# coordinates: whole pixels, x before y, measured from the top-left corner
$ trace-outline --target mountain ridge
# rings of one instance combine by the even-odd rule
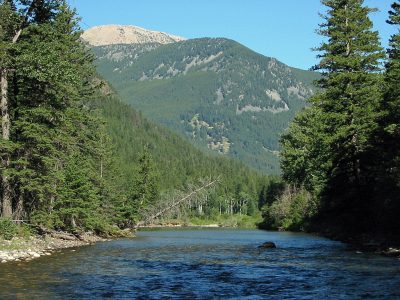
[[[84,31],[80,37],[92,46],[102,46],[120,44],[136,44],[155,43],[166,44],[186,40],[185,38],[163,32],[150,30],[138,26],[128,25],[108,24],[110,25],[104,25],[96,26]]]
[[[289,122],[299,110],[305,106],[308,98],[316,91],[312,82],[319,77],[317,73],[289,67],[276,59],[262,55],[233,40],[222,38],[199,38],[166,44],[154,43],[100,46],[91,48],[97,57],[98,72],[111,83],[121,96],[123,100],[142,112],[146,117],[179,133],[201,148],[239,159],[248,165],[265,173],[272,174],[279,174],[279,143],[280,135],[287,127]]]

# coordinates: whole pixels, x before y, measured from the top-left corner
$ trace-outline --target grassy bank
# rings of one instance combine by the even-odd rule
[[[262,221],[261,213],[253,216],[234,214],[236,215],[219,215],[211,216],[192,217],[177,219],[168,219],[162,220],[154,225],[155,227],[159,226],[166,227],[204,226],[205,227],[220,227],[243,228],[257,228],[256,224]]]
[[[191,218],[189,221],[191,225],[200,226],[216,224],[221,227],[227,227],[250,228],[257,228],[256,224],[262,221],[262,217],[261,214],[256,215],[252,216],[235,214],[237,215],[218,215],[210,218],[210,217],[206,218],[198,217]]]

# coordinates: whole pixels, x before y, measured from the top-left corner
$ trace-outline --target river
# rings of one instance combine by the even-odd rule
[[[48,257],[42,257],[33,261],[0,265],[0,299],[99,299],[104,298],[127,299],[158,299],[162,298],[193,299],[227,298],[248,299],[400,299],[400,260],[369,254],[362,254],[347,250],[343,244],[312,235],[282,232],[271,232],[255,230],[215,229],[140,231],[134,239],[117,240],[75,249],[67,249]],[[266,241],[274,241],[278,248],[259,252],[257,246]]]

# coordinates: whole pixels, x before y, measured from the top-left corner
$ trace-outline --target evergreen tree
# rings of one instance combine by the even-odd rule
[[[281,166],[283,173],[283,179],[298,187],[303,186],[307,189],[317,194],[324,190],[330,175],[329,171],[332,165],[330,149],[325,134],[327,124],[324,123],[324,112],[315,105],[305,109],[299,113],[291,123],[287,132],[282,135],[281,140],[282,149],[281,156]]]
[[[385,90],[384,99],[382,106],[383,114],[380,121],[380,126],[377,131],[376,138],[376,151],[380,156],[376,168],[378,170],[379,178],[378,192],[376,196],[376,209],[380,216],[385,216],[380,218],[381,222],[382,231],[391,232],[394,234],[395,229],[400,228],[400,224],[398,216],[400,212],[400,111],[400,34],[398,30],[390,39],[389,44],[389,49],[387,50],[388,60],[386,64],[385,81]],[[389,13],[389,19],[387,23],[398,27],[400,23],[400,3],[397,1],[392,4],[392,9]]]
[[[1,177],[2,201],[2,215],[7,218],[16,217],[15,213],[20,210],[22,198],[15,192],[17,188],[13,178],[12,169],[12,158],[13,144],[12,111],[13,106],[17,106],[10,97],[10,90],[15,89],[16,85],[10,86],[10,77],[15,81],[15,74],[20,71],[15,61],[16,56],[15,48],[19,46],[21,34],[25,32],[27,28],[41,25],[54,19],[56,9],[63,3],[59,0],[49,0],[45,1],[33,0],[21,0],[19,1],[5,0],[0,2],[1,26],[1,40],[0,45],[2,57],[0,69],[1,85],[1,99],[2,129],[1,153],[2,157],[2,173]],[[17,196],[19,199],[16,206],[13,200]]]
[[[84,157],[71,157],[64,171],[64,177],[62,183],[62,190],[58,198],[54,208],[54,212],[58,218],[55,224],[64,229],[71,229],[73,230],[77,228],[93,229],[95,219],[100,217],[98,216],[99,198],[99,191],[92,179],[92,170]]]
[[[342,219],[342,225],[352,226],[353,230],[365,230],[374,225],[371,219],[366,220],[365,216],[373,216],[370,194],[375,186],[376,175],[373,171],[373,162],[376,154],[373,150],[371,139],[377,127],[380,114],[381,89],[380,60],[384,58],[384,54],[379,42],[378,32],[372,30],[372,23],[368,17],[372,9],[363,6],[363,0],[327,0],[322,2],[329,8],[325,24],[321,25],[320,34],[326,37],[327,41],[319,47],[321,62],[314,68],[322,71],[322,79],[317,83],[323,90],[322,94],[312,99],[313,104],[321,110],[322,131],[322,140],[325,156],[330,162],[323,196],[325,200],[323,207],[335,220]]]
[[[15,51],[16,57],[15,61],[18,71],[15,76],[15,80],[18,90],[15,96],[16,106],[14,113],[14,139],[19,146],[15,154],[15,167],[17,171],[15,177],[18,181],[19,189],[25,200],[25,205],[28,210],[39,209],[51,212],[55,203],[63,175],[63,171],[69,155],[76,155],[76,149],[85,150],[82,146],[86,143],[81,134],[73,135],[75,133],[82,133],[84,126],[83,122],[86,118],[82,101],[87,98],[88,80],[93,73],[90,60],[86,61],[87,57],[86,51],[79,41],[79,34],[77,21],[74,17],[74,12],[69,10],[67,6],[61,3],[52,19],[38,26],[29,26],[21,35],[20,42]]]
[[[152,156],[149,151],[149,145],[146,145],[140,158],[139,161],[138,169],[131,188],[129,197],[130,197],[129,201],[133,203],[138,213],[141,210],[145,210],[155,204],[159,197],[160,192],[159,189],[159,176],[155,165]]]
[[[393,156],[389,158],[391,172],[396,173],[397,181],[400,182],[400,160],[400,112],[400,33],[399,29],[400,21],[400,4],[398,1],[392,4],[392,9],[389,13],[389,19],[387,22],[392,25],[397,26],[398,32],[390,37],[389,48],[387,51],[388,55],[388,61],[386,65],[385,81],[386,85],[384,108],[386,113],[383,119],[388,140],[385,142],[386,146],[391,148],[385,150]]]
[[[12,126],[8,126],[8,139],[1,140],[2,166],[2,196],[3,216],[18,218],[26,217],[50,227],[93,229],[102,212],[112,213],[115,198],[109,196],[119,194],[111,192],[111,178],[115,178],[114,167],[107,156],[112,157],[109,145],[110,141],[105,131],[103,122],[90,107],[94,97],[98,97],[100,93],[95,94],[93,56],[80,40],[81,33],[75,12],[69,8],[65,1],[32,1],[18,2],[20,10],[16,11],[14,1],[3,1],[0,6],[0,14],[9,17],[1,20],[2,54],[1,63],[14,71],[7,76],[7,89],[2,89],[2,93],[7,93],[7,117]]]
[[[372,23],[367,15],[374,10],[364,6],[362,0],[323,0],[322,2],[328,9],[319,33],[327,39],[318,47],[320,62],[314,69],[321,71],[322,77],[316,84],[322,91],[311,99],[312,106],[295,119],[289,131],[283,138],[282,166],[285,178],[295,184],[302,184],[320,198],[323,220],[334,226],[349,226],[356,231],[362,231],[375,225],[366,216],[373,216],[371,193],[376,185],[376,172],[374,172],[374,162],[376,158],[372,141],[375,131],[379,126],[382,76],[379,72],[384,53],[380,45],[378,33],[372,30]]]

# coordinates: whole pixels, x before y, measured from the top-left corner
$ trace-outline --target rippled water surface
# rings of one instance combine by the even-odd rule
[[[342,244],[311,235],[250,230],[217,229],[201,230],[177,230],[145,231],[139,232],[137,238],[107,242],[74,250],[69,249],[49,257],[44,257],[28,263],[19,263],[0,265],[0,299],[88,299],[114,298],[119,299],[167,299],[171,298],[200,299],[220,298],[257,299],[400,299],[400,261],[368,254],[358,254],[347,250]],[[260,252],[256,247],[266,241],[274,241],[279,248]]]

